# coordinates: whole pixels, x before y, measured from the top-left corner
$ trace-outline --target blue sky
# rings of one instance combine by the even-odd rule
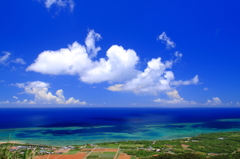
[[[154,1],[156,0],[143,1],[131,0],[132,1],[118,0],[114,1],[108,0],[103,1],[91,0],[28,0],[23,2],[18,0],[0,1],[0,18],[1,22],[0,29],[1,42],[0,49],[0,107],[68,107],[75,106],[84,107],[97,106],[110,107],[129,106],[183,107],[240,106],[240,96],[239,74],[240,62],[240,39],[240,1],[227,1],[211,0],[177,2],[173,0]]]

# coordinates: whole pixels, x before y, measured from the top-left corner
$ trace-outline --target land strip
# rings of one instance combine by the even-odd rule
[[[227,133],[222,133],[202,134],[195,137],[170,140],[146,141],[126,141],[103,143],[99,143],[95,145],[91,144],[83,145],[77,145],[64,147],[46,146],[41,145],[37,146],[34,145],[22,144],[4,143],[0,145],[0,150],[8,150],[10,154],[13,153],[20,156],[27,152],[35,153],[36,155],[35,159],[76,159],[74,158],[83,159],[126,159],[149,158],[154,157],[156,158],[160,156],[169,155],[177,156],[182,155],[194,155],[203,158],[210,158],[218,156],[224,156],[230,158],[240,158],[240,132],[225,132]]]

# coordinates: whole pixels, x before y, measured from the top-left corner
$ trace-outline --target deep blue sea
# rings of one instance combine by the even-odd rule
[[[126,140],[153,140],[172,139],[195,136],[203,133],[240,131],[240,108],[0,108],[0,141],[6,141],[10,136],[10,141],[16,141],[25,143],[55,145],[60,145],[58,146],[92,143],[108,142]]]

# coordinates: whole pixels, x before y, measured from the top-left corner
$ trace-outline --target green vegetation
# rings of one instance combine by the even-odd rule
[[[202,134],[195,137],[189,138],[180,139],[172,140],[147,141],[123,141],[116,143],[101,143],[106,147],[114,144],[116,147],[120,145],[120,151],[128,154],[133,158],[139,157],[140,158],[180,158],[178,159],[185,158],[194,158],[199,159],[208,157],[209,158],[219,159],[224,158],[222,159],[228,158],[232,159],[237,158],[239,159],[240,147],[240,132],[229,132],[225,133]]]
[[[176,155],[170,154],[164,154],[157,156],[152,157],[151,159],[205,159],[206,157],[201,155],[190,153],[186,153],[182,154],[178,154]]]
[[[100,155],[101,159],[103,157],[112,157],[112,158],[116,155],[114,154],[102,154]]]
[[[10,150],[10,145],[5,145],[7,146],[2,146],[0,150],[0,159],[17,159],[19,155],[15,152],[16,153],[11,153]]]
[[[103,154],[114,154],[115,156],[116,152],[103,152]]]
[[[66,153],[64,153],[64,155],[68,155],[75,154],[80,151],[78,150],[71,150]]]
[[[220,133],[202,134],[195,137],[182,139],[170,140],[148,141],[126,141],[105,143],[101,143],[96,145],[92,145],[88,144],[81,150],[79,145],[74,145],[74,147],[68,146],[72,149],[66,154],[68,155],[75,154],[80,151],[85,152],[84,148],[90,151],[97,146],[99,148],[106,148],[115,149],[119,148],[119,153],[107,151],[103,152],[91,152],[87,159],[113,159],[115,155],[119,156],[121,152],[131,155],[131,159],[145,159],[149,158],[154,159],[207,159],[205,158],[214,159],[240,159],[240,132],[228,132],[226,133]],[[7,143],[5,144],[0,144],[0,159],[33,159],[35,155],[39,155],[50,154],[61,148],[58,147],[44,146],[40,145],[18,144],[13,144]]]
[[[102,152],[92,152],[91,155],[98,155],[102,154]]]
[[[164,154],[157,156],[151,157],[151,159],[206,159],[206,156],[192,153],[185,153],[183,154],[174,154],[176,155],[168,154]],[[222,155],[208,157],[211,159],[239,159],[240,157],[240,153],[235,153],[237,154]]]
[[[189,142],[190,148],[196,151],[199,151],[207,153],[231,153],[238,150],[239,147],[240,149],[240,133],[238,132],[233,132],[235,133],[229,132],[225,133],[221,133],[203,134],[192,138],[192,140],[197,140],[200,142]]]
[[[84,148],[94,148],[96,146],[92,146],[88,145]]]
[[[234,154],[223,155],[215,156],[211,157],[211,159],[240,159],[240,153],[236,153]]]
[[[137,149],[139,147],[132,146],[128,146],[125,145],[120,147],[122,149],[129,149],[127,150]]]
[[[22,150],[12,151],[11,148],[13,145],[13,144],[8,143],[6,144],[1,144],[0,147],[0,159],[34,159],[35,155],[35,149],[28,149]]]
[[[118,148],[119,145],[118,144],[108,143],[110,144],[106,143],[101,143],[96,145],[100,146],[98,147],[107,148]]]
[[[150,151],[140,150],[138,151],[124,151],[124,153],[128,153],[127,154],[139,157],[146,157],[151,156],[156,154],[156,152]]]
[[[90,155],[86,158],[99,158],[99,155]]]

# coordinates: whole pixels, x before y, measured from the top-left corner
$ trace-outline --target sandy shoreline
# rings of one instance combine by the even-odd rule
[[[12,141],[1,141],[0,144],[10,143],[13,144],[27,144],[25,143],[24,143],[19,140],[14,140]]]

